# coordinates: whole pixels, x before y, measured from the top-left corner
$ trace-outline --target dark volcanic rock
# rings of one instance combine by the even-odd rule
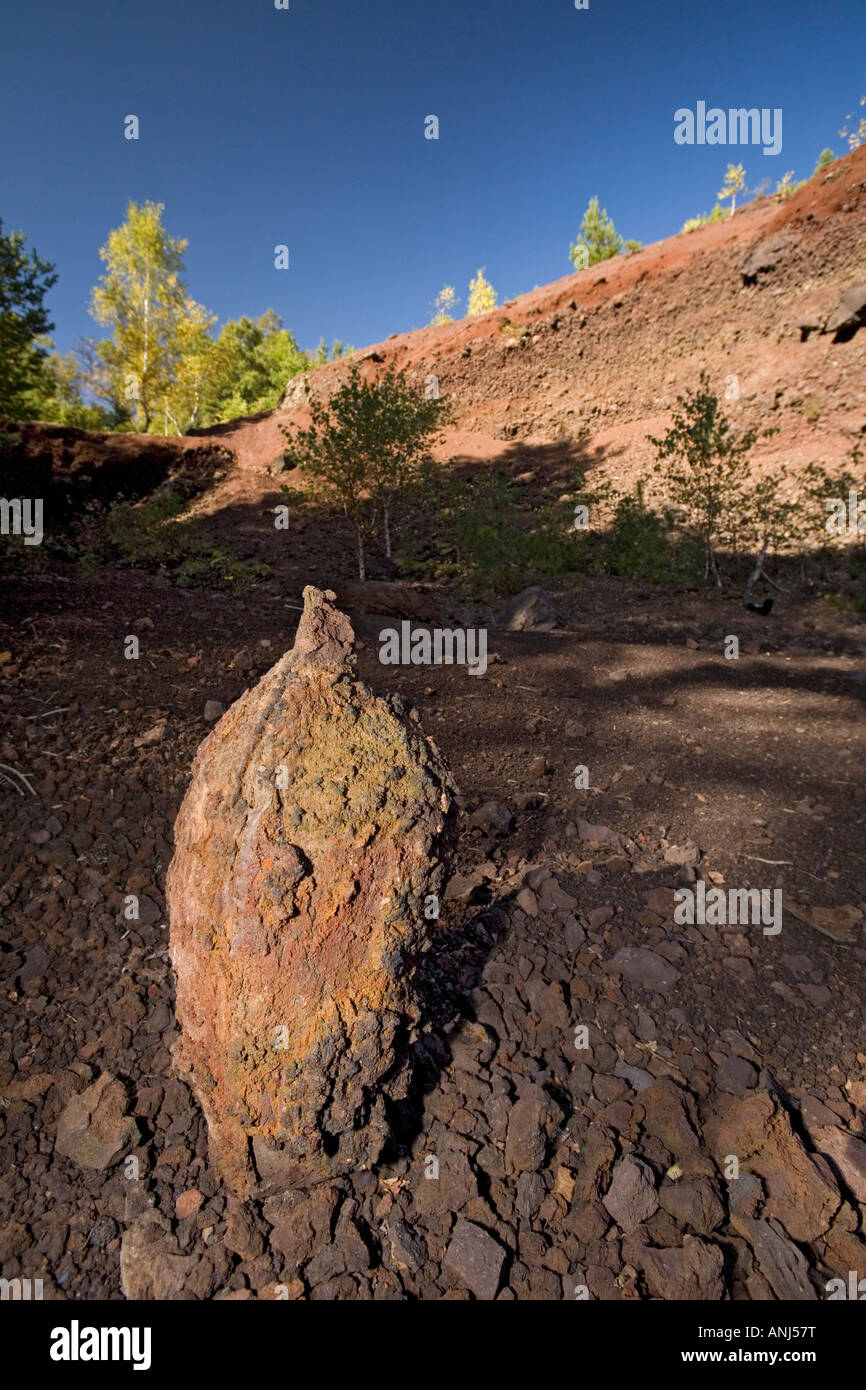
[[[491,1300],[496,1296],[506,1255],[505,1250],[483,1229],[471,1222],[460,1220],[456,1225],[444,1261],[445,1270],[454,1274],[469,1287],[479,1300]]]
[[[418,1015],[412,977],[428,933],[427,896],[441,892],[453,783],[437,752],[412,721],[354,677],[353,627],[329,601],[333,595],[308,586],[294,648],[230,709],[197,752],[191,783],[176,823],[176,850],[167,881],[180,1034],[174,1064],[193,1086],[206,1115],[214,1157],[227,1183],[244,1197],[256,1186],[251,1151],[259,1179],[271,1187],[304,1186],[376,1161],[388,1132],[384,1098],[406,1093],[405,1043]]]
[[[615,1168],[611,1185],[603,1200],[604,1206],[623,1231],[627,1232],[649,1219],[658,1208],[659,1202],[651,1169],[646,1163],[632,1155],[626,1155]]]

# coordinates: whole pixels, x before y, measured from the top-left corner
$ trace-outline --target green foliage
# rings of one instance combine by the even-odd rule
[[[536,581],[560,579],[570,575],[602,573],[659,583],[697,583],[702,559],[698,543],[675,535],[672,515],[648,508],[639,484],[634,494],[622,495],[603,479],[590,485],[581,469],[575,469],[573,486],[566,495],[529,498],[501,469],[480,467],[459,475],[452,465],[428,463],[414,474],[406,498],[414,523],[406,528],[397,555],[402,573],[490,598]],[[574,529],[575,504],[587,505],[593,522],[588,529]]]
[[[187,295],[182,276],[186,241],[169,236],[162,223],[163,204],[129,204],[126,222],[112,233],[100,253],[108,269],[93,293],[91,311],[97,321],[112,328],[112,338],[85,345],[81,372],[85,387],[109,407],[115,420],[131,419],[140,429],[179,434],[275,408],[291,378],[310,369],[311,360],[271,308],[257,319],[244,317],[226,322],[215,339],[212,331],[216,319]],[[337,359],[353,351],[335,339],[330,357],[323,338],[312,365]]]
[[[675,532],[674,516],[670,509],[656,510],[646,504],[642,482],[638,482],[633,493],[618,495],[609,532],[604,536],[595,567],[622,578],[648,581],[655,584],[689,584],[697,582],[700,574],[701,556],[699,546],[688,539],[678,539]]]
[[[662,478],[666,497],[675,505],[682,508],[688,521],[700,536],[705,550],[705,579],[712,572],[717,584],[721,583],[714,551],[714,542],[737,515],[742,503],[749,475],[748,455],[757,437],[756,431],[748,430],[738,440],[734,435],[730,423],[721,411],[718,399],[711,391],[706,373],[701,372],[699,389],[678,397],[672,425],[661,439],[649,436],[657,451],[656,478]]]
[[[108,370],[112,399],[120,409],[126,405],[148,431],[161,405],[167,423],[170,393],[176,386],[180,359],[186,353],[203,350],[202,338],[215,320],[188,297],[182,278],[186,241],[169,236],[162,223],[163,205],[148,202],[141,207],[130,201],[124,225],[112,231],[100,254],[108,269],[92,293],[91,312],[97,322],[112,329],[112,337],[100,343],[98,351]]]
[[[415,472],[407,489],[406,506],[413,525],[405,527],[397,556],[402,573],[454,587],[467,594],[493,596],[536,579],[553,578],[588,570],[592,563],[582,539],[573,531],[573,503],[545,495],[529,502],[522,488],[514,484],[501,469],[480,466],[459,474],[453,464],[426,463]]]
[[[106,510],[92,503],[86,508],[78,530],[72,540],[70,558],[77,559],[84,575],[93,575],[104,565],[116,565],[158,573],[167,581],[183,587],[231,588],[242,590],[258,579],[266,578],[272,572],[266,564],[237,556],[222,546],[212,544],[197,529],[196,523],[181,519],[188,503],[169,489],[140,502],[120,500]]]
[[[692,231],[702,226],[712,223],[718,222],[724,220],[724,210],[718,202],[714,206],[710,213],[700,214],[696,217],[686,221],[681,229],[683,233]]]
[[[854,494],[858,499],[866,500],[866,467],[861,446],[855,443],[850,452],[848,465],[831,473],[822,463],[810,462],[803,472],[802,499],[799,510],[798,538],[802,545],[818,551],[831,549],[839,542],[829,521],[832,511],[841,504],[847,509],[849,495]]]
[[[338,360],[345,356],[352,356],[355,350],[352,346],[346,347],[338,340],[334,340],[330,354],[324,336],[321,336],[317,350],[303,354],[305,360],[304,367],[300,370],[306,370],[311,365],[315,367],[324,365],[331,361]]]
[[[390,555],[390,521],[394,502],[405,489],[410,475],[449,414],[447,404],[437,396],[430,396],[408,382],[405,370],[397,372],[392,364],[378,381],[365,382],[356,364],[350,370],[349,380],[324,405],[306,387],[312,419],[308,429],[283,428],[292,458],[316,484],[321,497],[342,508],[355,527],[360,578],[365,579],[364,537],[372,532],[377,514],[383,516],[386,551]]]
[[[608,216],[605,209],[600,210],[598,196],[592,196],[581,223],[580,233],[575,243],[570,246],[569,256],[576,270],[582,269],[619,254],[623,248],[623,240],[616,232],[613,221]]]
[[[0,219],[0,417],[34,419],[31,393],[39,387],[46,353],[43,338],[53,328],[44,305],[44,297],[57,280],[53,265],[41,259],[35,251],[26,249],[24,233],[18,230],[4,235]]]
[[[787,171],[778,182],[773,196],[776,201],[781,202],[787,201],[790,198],[805,186],[806,180],[802,180],[796,183],[793,181],[794,177],[794,171]]]
[[[492,594],[509,587],[516,577],[524,577],[527,561],[527,531],[523,525],[518,491],[501,470],[480,467],[467,476],[459,476],[451,465],[426,462],[415,474],[407,491],[406,504],[413,518],[413,525],[405,529],[398,555],[401,570],[409,575],[422,576],[475,593]]]
[[[203,424],[217,423],[275,408],[290,378],[310,369],[310,362],[275,312],[270,309],[256,321],[246,317],[226,322],[216,340],[208,367],[204,397]]]
[[[813,176],[826,169],[835,161],[835,155],[833,150],[829,148],[824,148],[821,152],[813,172]]]
[[[103,406],[85,401],[86,382],[80,361],[74,353],[63,356],[51,351],[51,340],[46,337],[40,341],[47,353],[39,367],[34,384],[25,395],[26,413],[23,418],[100,431],[115,429],[118,422],[112,410]]]

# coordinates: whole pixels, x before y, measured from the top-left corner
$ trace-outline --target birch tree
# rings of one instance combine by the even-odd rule
[[[100,353],[110,372],[116,399],[126,402],[146,432],[168,399],[185,346],[196,336],[202,311],[187,295],[183,282],[183,255],[188,242],[168,235],[162,221],[164,205],[147,202],[142,207],[130,201],[124,225],[112,231],[99,253],[107,269],[92,294],[91,314],[102,325],[112,329],[112,337],[100,343]]]

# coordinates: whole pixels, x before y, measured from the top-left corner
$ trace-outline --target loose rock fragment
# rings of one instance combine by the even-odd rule
[[[639,1159],[627,1154],[615,1168],[611,1185],[603,1200],[603,1205],[623,1231],[628,1232],[650,1218],[658,1208],[659,1203],[652,1171],[648,1165]]]
[[[563,619],[544,589],[539,586],[533,586],[521,592],[508,603],[502,618],[501,625],[509,631],[548,631],[563,625]]]
[[[654,1296],[666,1301],[685,1300],[720,1300],[724,1292],[722,1251],[715,1245],[687,1235],[681,1247],[668,1249],[643,1248],[638,1256],[630,1252],[631,1259],[642,1268],[648,1287]]]
[[[679,973],[671,963],[649,948],[626,946],[620,949],[606,967],[612,971],[619,971],[627,981],[663,993],[671,989],[679,978]]]
[[[760,1268],[778,1299],[785,1301],[806,1299],[814,1300],[816,1295],[808,1276],[808,1263],[799,1249],[788,1239],[779,1223],[773,1220],[757,1220],[744,1216],[733,1215],[732,1224],[748,1240],[756,1255]]]
[[[509,1116],[505,1152],[506,1168],[513,1172],[534,1172],[540,1168],[545,1158],[549,1133],[553,1127],[555,1116],[553,1104],[541,1087],[533,1085],[528,1087],[514,1105]]]
[[[792,1128],[788,1114],[778,1101],[765,1090],[750,1094],[738,1101],[728,1110],[718,1131],[716,1148],[721,1161],[729,1154],[738,1157],[741,1172],[753,1172],[762,1180],[767,1196],[764,1214],[769,1218],[776,1217],[792,1240],[806,1242],[814,1240],[827,1230],[840,1205],[840,1194],[826,1162],[809,1155]]]
[[[444,1260],[445,1267],[459,1277],[480,1300],[493,1300],[498,1290],[506,1252],[497,1242],[480,1227],[471,1222],[458,1220]]]
[[[167,1300],[175,1299],[181,1294],[196,1258],[182,1254],[165,1221],[154,1213],[147,1213],[136,1220],[123,1234],[120,1253],[121,1286],[126,1299]]]
[[[107,1168],[120,1157],[126,1148],[135,1146],[139,1136],[137,1122],[127,1114],[128,1100],[123,1085],[107,1073],[103,1073],[91,1086],[69,1100],[59,1116],[55,1147],[57,1152],[72,1159],[81,1166],[101,1170]]]
[[[207,1118],[213,1155],[228,1184],[244,1197],[261,1181],[276,1187],[304,1186],[376,1161],[388,1132],[384,1098],[406,1093],[406,1041],[419,1013],[412,984],[416,964],[436,917],[425,912],[443,886],[453,784],[437,752],[411,720],[353,676],[353,627],[329,601],[333,595],[308,586],[294,648],[228,711],[198,751],[191,783],[176,823],[176,850],[167,881],[180,1036],[174,1062],[195,1090]]]

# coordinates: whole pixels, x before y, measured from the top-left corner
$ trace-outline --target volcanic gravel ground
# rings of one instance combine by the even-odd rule
[[[174,823],[209,699],[227,706],[291,645],[300,593],[261,585],[245,598],[175,591],[127,573],[107,572],[98,583],[52,575],[15,586],[16,618],[0,626],[0,751],[3,830],[0,1076],[0,1268],[5,1278],[43,1278],[45,1298],[540,1298],[826,1298],[828,1280],[866,1277],[866,1027],[864,1023],[864,626],[816,605],[783,604],[766,620],[724,601],[589,582],[578,593],[552,591],[569,624],[555,633],[490,633],[491,664],[482,678],[458,668],[384,668],[377,660],[378,632],[394,619],[358,618],[359,671],[378,692],[400,691],[447,757],[462,792],[461,838],[433,949],[422,960],[428,1024],[416,1041],[416,1089],[393,1113],[393,1144],[376,1168],[312,1190],[241,1204],[223,1190],[208,1163],[206,1125],[188,1088],[171,1074],[170,1047],[176,1035],[163,891]],[[709,887],[783,889],[782,931],[673,923],[673,889],[700,879]],[[741,658],[725,660],[724,637],[739,634]],[[140,659],[124,660],[124,638],[139,636]],[[139,897],[139,920],[123,916],[130,894]],[[587,767],[589,788],[575,789],[576,767]],[[485,623],[492,615],[480,607],[462,618]]]

